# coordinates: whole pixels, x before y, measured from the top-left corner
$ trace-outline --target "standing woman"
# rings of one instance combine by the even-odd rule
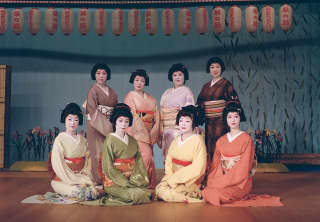
[[[133,84],[134,90],[129,92],[125,97],[124,101],[131,109],[133,116],[133,122],[132,127],[128,128],[127,132],[137,140],[139,145],[139,149],[142,155],[145,167],[148,173],[149,181],[150,181],[149,188],[155,188],[156,182],[155,167],[153,157],[153,146],[158,139],[159,134],[160,116],[157,106],[157,102],[155,98],[149,94],[144,91],[144,87],[149,85],[149,78],[145,70],[139,69],[134,72],[131,75],[129,82]]]
[[[192,92],[189,88],[184,85],[185,81],[189,79],[189,74],[187,68],[183,64],[179,63],[177,64],[173,64],[169,70],[168,75],[169,81],[173,82],[173,87],[166,90],[162,95],[160,103],[161,116],[159,145],[162,149],[163,156],[163,160],[165,161],[169,146],[174,139],[178,135],[179,127],[176,123],[176,117],[178,113],[181,108],[190,105],[194,105],[194,97]]]
[[[210,73],[213,79],[207,83],[203,86],[201,91],[197,99],[197,103],[201,108],[205,116],[202,117],[201,123],[205,122],[205,138],[207,147],[208,159],[211,162],[215,150],[216,140],[227,132],[227,125],[223,121],[222,116],[222,112],[226,105],[230,101],[238,101],[238,96],[231,83],[227,80],[220,76],[225,71],[225,65],[221,59],[217,57],[211,57],[207,63],[207,73]],[[245,117],[243,113],[244,119],[245,122]]]
[[[106,64],[100,63],[96,63],[93,67],[91,71],[91,78],[97,82],[90,88],[88,93],[86,105],[87,123],[87,130],[88,146],[90,154],[92,161],[92,172],[93,178],[96,183],[101,184],[101,179],[98,175],[98,163],[103,143],[106,137],[112,130],[112,125],[109,120],[110,120],[110,115],[114,106],[117,104],[117,95],[113,89],[106,84],[108,79],[110,81],[111,73],[110,68]]]
[[[83,119],[82,111],[78,105],[74,103],[69,103],[62,112],[60,121],[65,124],[66,131],[60,133],[56,138],[54,142],[51,154],[49,157],[49,163],[48,170],[51,175],[51,186],[55,192],[68,197],[79,201],[92,200],[98,197],[98,193],[91,178],[91,162],[87,148],[87,141],[83,136],[77,133],[77,129],[79,125],[82,125]]]

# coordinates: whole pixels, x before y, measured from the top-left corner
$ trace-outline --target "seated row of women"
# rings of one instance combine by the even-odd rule
[[[179,134],[179,128],[176,124],[176,118],[181,107],[197,104],[201,112],[204,114],[198,121],[201,126],[205,122],[205,140],[207,155],[208,169],[211,163],[217,139],[226,133],[227,127],[222,118],[222,112],[228,101],[237,101],[240,105],[237,94],[229,81],[221,77],[226,67],[220,58],[214,57],[207,62],[206,71],[211,74],[212,80],[204,85],[196,101],[191,90],[184,84],[189,78],[188,69],[181,63],[172,65],[168,72],[168,80],[173,82],[173,87],[166,90],[162,95],[159,110],[155,98],[144,90],[145,86],[148,86],[150,82],[149,77],[145,70],[139,69],[132,73],[129,82],[133,84],[133,90],[128,93],[124,99],[124,103],[130,107],[133,118],[133,124],[125,131],[130,135],[135,138],[138,144],[150,183],[149,188],[154,189],[156,185],[155,168],[153,157],[153,147],[156,142],[162,150],[163,156],[163,160],[165,160],[168,152],[169,146]],[[110,115],[114,106],[118,103],[117,94],[107,83],[111,76],[111,69],[105,64],[98,63],[91,69],[91,78],[96,81],[89,91],[84,107],[86,111],[87,123],[87,131],[88,146],[92,163],[92,173],[94,182],[98,184],[102,183],[101,178],[98,174],[99,159],[105,138],[113,131],[110,119]]]
[[[170,202],[208,202],[214,205],[218,205],[242,199],[249,193],[252,187],[252,178],[254,166],[254,147],[250,135],[240,130],[240,122],[244,117],[243,111],[238,102],[229,102],[223,112],[223,120],[228,126],[229,132],[218,140],[211,169],[209,173],[206,187],[201,191],[201,183],[205,174],[207,163],[207,150],[203,137],[193,132],[199,121],[198,109],[192,105],[184,107],[178,112],[175,123],[180,132],[171,143],[166,156],[165,165],[165,175],[155,189],[154,197],[152,191],[148,188],[150,181],[137,140],[127,133],[128,127],[132,126],[134,119],[129,106],[123,103],[116,104],[110,115],[113,132],[108,134],[101,148],[100,162],[96,173],[102,182],[103,189],[98,188],[91,173],[91,159],[89,155],[85,138],[77,133],[77,127],[83,123],[83,117],[80,107],[75,103],[68,104],[61,114],[61,122],[65,123],[66,131],[59,134],[54,143],[51,157],[52,171],[52,179],[51,184],[55,192],[84,201],[91,200],[89,204],[106,205],[126,205],[148,203],[154,198]]]

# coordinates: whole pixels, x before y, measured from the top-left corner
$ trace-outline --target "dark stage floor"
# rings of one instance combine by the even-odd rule
[[[150,204],[135,206],[109,207],[101,207],[73,205],[29,204],[21,204],[20,201],[29,196],[36,194],[42,194],[48,191],[52,191],[49,185],[49,180],[48,173],[44,172],[0,172],[0,218],[2,222],[39,221],[45,222],[56,221],[74,222],[93,221],[141,222],[145,221],[184,222],[195,221],[200,222],[211,221],[226,221],[230,222],[235,221],[239,222],[262,221],[270,222],[287,221],[293,222],[320,221],[320,167],[303,167],[291,166],[291,173],[258,173],[254,179],[254,188],[252,193],[267,193],[273,195],[280,196],[284,205],[283,207],[230,208],[226,207],[214,207],[208,204],[193,204],[154,202]]]

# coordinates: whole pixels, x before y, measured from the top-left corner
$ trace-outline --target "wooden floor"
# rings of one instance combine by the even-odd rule
[[[265,193],[280,196],[284,204],[284,207],[266,207],[246,208],[214,207],[208,204],[193,204],[175,203],[153,202],[150,204],[135,206],[107,207],[101,207],[74,205],[29,204],[21,204],[20,201],[29,196],[36,194],[42,194],[48,191],[52,191],[49,185],[49,178],[46,172],[26,172],[22,173],[4,172],[0,172],[0,222],[6,222],[35,221],[48,222],[52,221],[75,222],[89,221],[98,222],[102,221],[133,222],[155,222],[159,221],[170,222],[185,222],[194,221],[201,222],[226,221],[231,222],[235,221],[239,222],[264,221],[268,222],[287,221],[293,222],[320,221],[320,170],[314,170],[312,171],[296,171],[282,174],[278,173],[268,174],[264,174],[260,173],[255,176],[253,193]]]

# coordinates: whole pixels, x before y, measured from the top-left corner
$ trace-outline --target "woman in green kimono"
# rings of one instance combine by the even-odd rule
[[[125,133],[126,128],[132,125],[132,120],[133,118],[129,106],[120,102],[115,107],[110,117],[110,120],[113,126],[114,132],[109,134],[106,138],[102,148],[101,171],[104,189],[107,194],[100,199],[100,205],[130,205],[147,203],[151,201],[151,191],[147,189],[149,184],[149,180],[137,142],[134,138]]]

